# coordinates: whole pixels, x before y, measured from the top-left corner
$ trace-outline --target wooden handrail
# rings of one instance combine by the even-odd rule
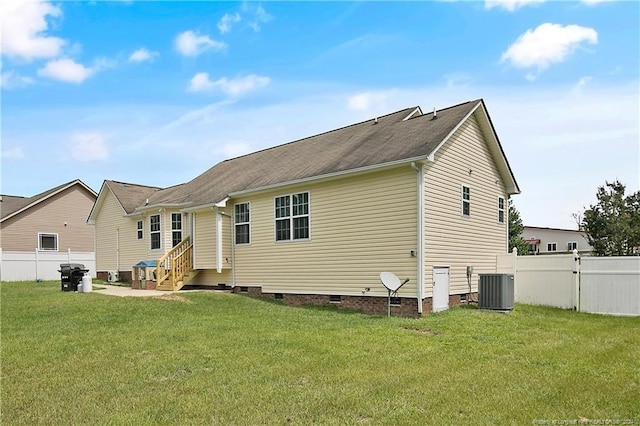
[[[171,286],[174,287],[176,283],[184,278],[184,276],[190,272],[192,265],[192,245],[189,237],[187,237],[158,260],[156,264],[156,276],[157,286],[161,285],[170,278]]]

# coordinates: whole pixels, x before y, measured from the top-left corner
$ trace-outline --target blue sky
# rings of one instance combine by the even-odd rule
[[[222,160],[416,105],[428,111],[483,97],[523,194],[513,197],[526,225],[576,228],[572,215],[595,202],[596,187],[618,178],[631,192],[640,188],[639,109],[640,6],[637,2],[513,0],[509,1],[353,2],[184,2],[154,1],[30,2],[11,0],[2,2],[1,87],[1,193],[30,196],[77,178],[98,191],[104,179],[164,187],[186,182]]]

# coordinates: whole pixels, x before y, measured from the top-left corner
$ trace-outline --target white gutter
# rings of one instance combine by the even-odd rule
[[[424,188],[424,165],[422,164],[418,165],[412,161],[411,166],[417,173],[417,285],[416,283],[417,290],[416,297],[417,295],[418,314],[423,314],[424,272],[424,249],[425,245],[424,236],[424,197],[425,193]]]
[[[231,258],[232,266],[232,288],[236,287],[236,282],[235,259],[235,236],[233,218],[231,215],[224,212],[220,212],[221,215],[229,217],[230,228],[231,244],[231,254],[232,260]]]
[[[347,175],[355,175],[372,171],[385,169],[403,165],[405,164],[427,160],[427,156],[422,156],[405,159],[379,164],[361,167],[359,168],[336,172],[294,180],[287,181],[255,188],[229,193],[229,197],[234,197],[247,194],[293,185],[307,183],[313,181],[317,181],[338,178]]]

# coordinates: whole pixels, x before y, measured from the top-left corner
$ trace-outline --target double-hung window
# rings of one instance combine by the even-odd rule
[[[550,252],[556,252],[557,250],[557,243],[553,242],[551,243],[547,243],[547,251]]]
[[[172,219],[172,246],[174,247],[179,244],[182,240],[182,213],[172,213],[171,217]]]
[[[250,244],[250,204],[248,203],[235,204],[235,244]]]
[[[295,194],[283,196],[275,198],[275,235],[276,241],[284,241],[309,239],[310,233],[309,208],[309,191]]]
[[[462,215],[466,217],[470,217],[470,188],[466,186],[462,186]]]
[[[150,239],[150,249],[161,249],[161,244],[160,221],[160,214],[150,216],[150,233],[149,231]]]
[[[500,223],[504,223],[505,221],[505,207],[504,198],[500,197],[498,199],[498,222]]]
[[[139,240],[143,239],[143,225],[144,225],[142,220],[138,221],[137,222],[137,239]]]
[[[45,251],[58,251],[58,234],[48,233],[38,233],[38,250]]]
[[[577,249],[577,242],[569,242],[568,241],[567,246],[568,251],[573,251],[571,250]]]

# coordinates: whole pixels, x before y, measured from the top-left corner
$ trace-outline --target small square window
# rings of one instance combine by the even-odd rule
[[[401,306],[401,298],[399,297],[391,297],[390,302],[391,306]]]
[[[38,249],[42,251],[58,251],[58,234],[38,233]]]
[[[568,242],[567,247],[568,251],[571,251],[577,249],[577,242]]]
[[[243,293],[248,293],[248,287],[244,286],[241,286],[240,288],[240,292]]]
[[[557,243],[553,242],[555,243],[548,243],[547,246],[547,251],[550,252],[556,252],[557,250]]]
[[[282,293],[275,293],[274,296],[275,299],[278,300],[283,300],[283,298],[284,298]]]
[[[341,296],[339,295],[330,295],[330,302],[333,303],[340,303],[341,301]]]

